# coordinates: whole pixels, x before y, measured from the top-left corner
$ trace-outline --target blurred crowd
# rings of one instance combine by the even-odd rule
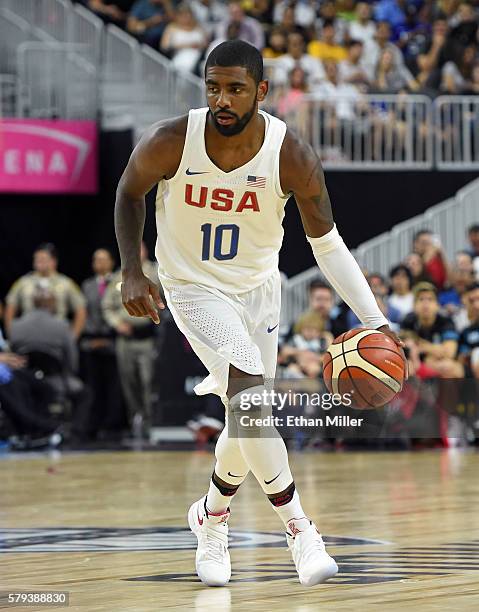
[[[52,243],[39,245],[33,255],[33,269],[15,282],[6,295],[0,315],[0,431],[6,420],[16,435],[48,436],[68,424],[67,438],[81,442],[124,435],[127,430],[139,439],[148,438],[152,422],[155,370],[162,345],[161,334],[169,315],[167,310],[162,312],[162,323],[156,327],[148,318],[132,318],[123,307],[121,297],[121,275],[109,250],[101,248],[93,252],[91,277],[78,286],[75,281],[58,271],[58,255]],[[416,233],[408,256],[392,268],[387,278],[371,270],[364,273],[380,308],[405,343],[410,375],[407,388],[397,399],[395,410],[410,417],[426,404],[428,415],[434,409],[438,416],[437,429],[424,437],[475,440],[479,429],[475,384],[479,377],[479,224],[468,228],[464,249],[449,260],[442,247],[440,238],[427,228]],[[339,300],[330,286],[318,278],[309,286],[309,307],[290,328],[281,330],[278,360],[278,378],[289,383],[322,383],[322,357],[331,341],[340,334],[361,324],[347,306]],[[223,414],[221,403],[215,402],[210,412],[187,423],[199,440],[207,441],[221,430]],[[144,273],[158,284],[156,267],[143,244],[141,254]],[[420,386],[423,381],[447,383],[441,395],[437,389],[431,396],[431,387]],[[472,412],[465,420],[463,412],[472,401]],[[462,432],[451,435],[451,427],[458,427]],[[179,335],[173,342],[182,342]]]
[[[477,0],[379,0],[372,2],[348,0],[194,0],[183,2],[177,0],[80,0],[105,21],[123,28],[142,42],[152,46],[171,59],[178,70],[201,74],[203,60],[211,49],[222,41],[238,38],[245,40],[260,49],[266,59],[277,60],[275,70],[270,75],[273,86],[288,85],[289,95],[281,103],[283,110],[296,104],[301,92],[308,91],[354,97],[364,92],[377,93],[420,92],[432,96],[442,93],[455,94],[479,94],[478,28],[479,16]]]
[[[139,439],[147,438],[151,427],[154,365],[159,339],[158,329],[150,319],[131,317],[123,307],[121,296],[121,272],[115,270],[114,258],[107,249],[100,248],[93,253],[92,262],[93,275],[78,286],[75,281],[58,271],[58,254],[53,243],[40,244],[33,254],[33,270],[17,280],[6,295],[3,311],[3,334],[0,327],[0,412],[17,435],[34,435],[40,439],[53,433],[60,427],[64,436],[71,440],[81,442],[101,438],[117,437],[129,429]],[[158,285],[157,265],[148,258],[146,246],[142,244],[141,256],[143,272]]]
[[[476,106],[456,106],[453,98],[446,102],[439,125],[433,130],[428,104],[438,96],[479,94],[479,0],[388,0],[366,1],[344,0],[104,0],[80,0],[104,21],[124,29],[141,43],[150,45],[170,59],[175,70],[202,76],[206,57],[215,46],[226,40],[241,38],[261,50],[265,60],[265,75],[269,82],[269,93],[262,107],[285,121],[320,150],[324,161],[401,161],[430,162],[429,139],[433,134],[441,140],[441,155],[447,160],[470,149],[473,158],[477,157],[479,118]],[[407,94],[418,94],[412,100]]]
[[[423,394],[431,395],[431,385],[420,387],[422,381],[439,382],[434,395],[438,420],[436,429],[430,427],[428,437],[434,437],[431,432],[435,431],[446,445],[448,438],[473,441],[479,438],[479,418],[476,381],[479,381],[479,225],[473,225],[467,230],[468,244],[450,260],[446,256],[439,237],[427,228],[415,233],[410,254],[391,269],[388,277],[366,270],[365,275],[380,308],[404,343],[409,369],[409,380],[403,393],[396,399],[396,407],[410,418],[424,399]],[[322,372],[322,358],[333,338],[350,329],[361,326],[360,322],[344,303],[340,302],[329,285],[317,279],[309,287],[309,307],[283,336],[280,346],[278,377],[290,379],[319,379]],[[416,383],[416,393],[409,393]],[[468,413],[470,403],[472,410]]]

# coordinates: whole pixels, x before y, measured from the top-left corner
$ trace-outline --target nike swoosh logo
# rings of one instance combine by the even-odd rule
[[[207,171],[191,171],[188,167],[185,174],[190,176],[194,175],[198,175],[208,173]]]
[[[271,483],[277,479],[282,472],[282,470],[278,475],[271,480],[269,481],[264,480],[264,483],[267,485],[271,484]]]
[[[200,525],[203,525],[203,518],[200,517],[198,513],[197,515],[198,521]]]
[[[268,333],[272,333],[278,326],[280,324],[276,324],[275,326],[271,328],[268,325],[267,331]]]
[[[228,470],[228,475],[235,478],[240,478],[244,476],[245,475],[235,475],[231,474]]]

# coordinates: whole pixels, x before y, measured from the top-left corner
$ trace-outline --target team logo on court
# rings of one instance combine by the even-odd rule
[[[18,552],[97,552],[195,550],[198,541],[189,529],[172,527],[130,528],[93,528],[72,527],[70,528],[26,528],[0,529],[0,553]],[[286,547],[286,541],[283,532],[242,531],[232,530],[229,535],[230,548],[273,547]],[[335,536],[325,536],[326,544],[337,546],[388,544],[385,542],[374,540]]]
[[[389,542],[371,539],[340,536],[324,536],[325,543],[332,548],[340,549],[332,553],[339,566],[339,574],[329,581],[335,584],[372,584],[427,577],[431,578],[449,575],[464,571],[479,571],[479,540],[438,545],[398,548]],[[56,528],[26,528],[0,529],[0,553],[97,552],[121,552],[191,550],[196,550],[196,538],[188,529],[175,527],[119,528],[60,527]],[[238,565],[233,570],[231,583],[270,582],[281,580],[297,580],[297,574],[290,558],[283,556],[276,561],[259,562],[251,566]],[[230,534],[230,549],[264,548],[286,548],[283,532],[242,531],[232,530]],[[194,572],[183,572],[128,577],[127,581],[195,583],[200,581]]]

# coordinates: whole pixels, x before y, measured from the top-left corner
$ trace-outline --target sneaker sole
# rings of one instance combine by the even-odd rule
[[[325,582],[336,575],[338,572],[338,566],[332,557],[327,567],[323,567],[309,577],[307,581],[300,581],[303,586],[311,587]]]

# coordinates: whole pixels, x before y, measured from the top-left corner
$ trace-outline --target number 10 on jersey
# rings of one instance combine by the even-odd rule
[[[213,257],[220,261],[233,259],[237,254],[238,250],[239,232],[239,227],[235,224],[224,224],[218,225],[213,231],[211,223],[201,225],[201,230],[203,234],[202,251],[202,261],[210,260],[212,235],[213,233]],[[229,244],[229,250],[224,243]]]

